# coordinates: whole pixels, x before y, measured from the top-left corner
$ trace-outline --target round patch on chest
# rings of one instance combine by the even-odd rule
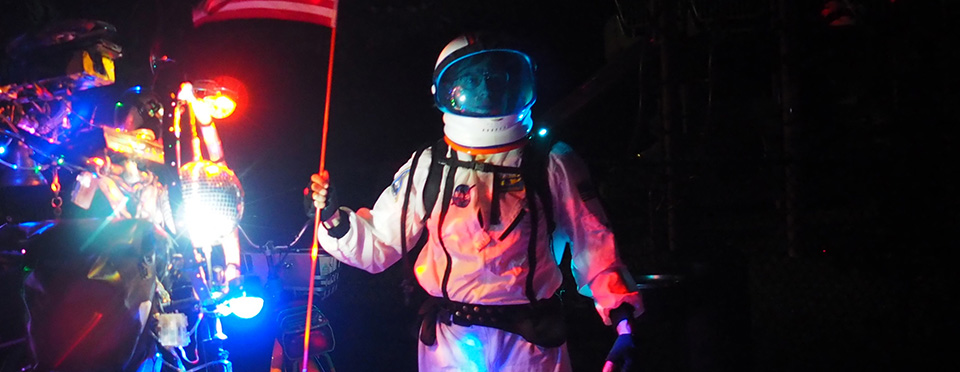
[[[458,207],[462,208],[467,207],[470,203],[471,199],[471,195],[470,190],[476,185],[470,186],[462,184],[455,187],[451,199],[452,204]]]

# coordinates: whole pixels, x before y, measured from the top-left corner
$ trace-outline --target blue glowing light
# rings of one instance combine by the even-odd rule
[[[135,93],[141,93],[142,87],[139,85],[137,85],[131,88]]]
[[[38,229],[32,234],[35,235],[36,235],[44,233],[47,230],[53,227],[54,225],[53,223],[49,223]]]
[[[538,135],[541,137],[543,137],[547,135],[548,131],[546,128],[542,128],[538,131]]]
[[[78,100],[73,102],[71,108],[74,114],[79,118],[83,120],[89,120],[92,116],[94,109],[96,105],[95,102],[86,100]]]
[[[0,146],[0,155],[4,154],[6,151],[6,147],[4,146]]]
[[[476,334],[470,333],[463,336],[459,343],[460,350],[463,354],[469,364],[465,366],[462,366],[464,370],[480,372],[488,372],[486,361],[486,356],[484,350],[484,345]]]

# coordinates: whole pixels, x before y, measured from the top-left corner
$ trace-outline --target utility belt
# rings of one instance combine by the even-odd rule
[[[542,347],[560,347],[566,340],[566,326],[561,299],[556,296],[548,298],[531,303],[514,305],[481,305],[458,302],[435,297],[430,297],[424,302],[419,311],[422,318],[419,340],[429,347],[436,343],[436,323],[440,322],[448,325],[455,324],[463,326],[471,326],[475,325],[499,329],[519,335],[529,342]]]

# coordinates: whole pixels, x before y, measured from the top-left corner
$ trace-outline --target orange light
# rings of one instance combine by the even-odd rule
[[[211,176],[216,175],[220,173],[221,169],[218,165],[214,164],[213,164],[206,166],[204,169],[207,174]]]

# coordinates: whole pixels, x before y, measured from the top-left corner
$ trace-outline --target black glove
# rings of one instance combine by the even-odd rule
[[[316,209],[313,203],[312,193],[310,189],[309,183],[303,190],[303,205],[304,211],[307,216],[311,218],[315,217]]]
[[[327,221],[339,208],[339,204],[334,187],[331,183],[327,189],[326,204],[322,210],[320,215],[321,221]],[[312,191],[309,184],[304,190],[304,196],[303,203],[305,212],[308,217],[315,217],[316,209],[312,195]]]
[[[620,334],[617,338],[606,358],[606,360],[613,363],[616,371],[631,371],[631,370],[636,349],[632,334]]]
[[[336,190],[331,183],[327,188],[326,203],[323,209],[320,210],[320,222],[323,223],[331,219],[335,213],[339,213],[339,203]],[[328,235],[338,239],[346,235],[349,230],[349,225],[348,220],[344,219],[334,222],[334,226],[329,226],[325,223],[323,228],[326,228]],[[306,214],[310,217],[315,217],[316,209],[312,195],[313,193],[309,184],[304,190],[304,199],[303,201]]]

